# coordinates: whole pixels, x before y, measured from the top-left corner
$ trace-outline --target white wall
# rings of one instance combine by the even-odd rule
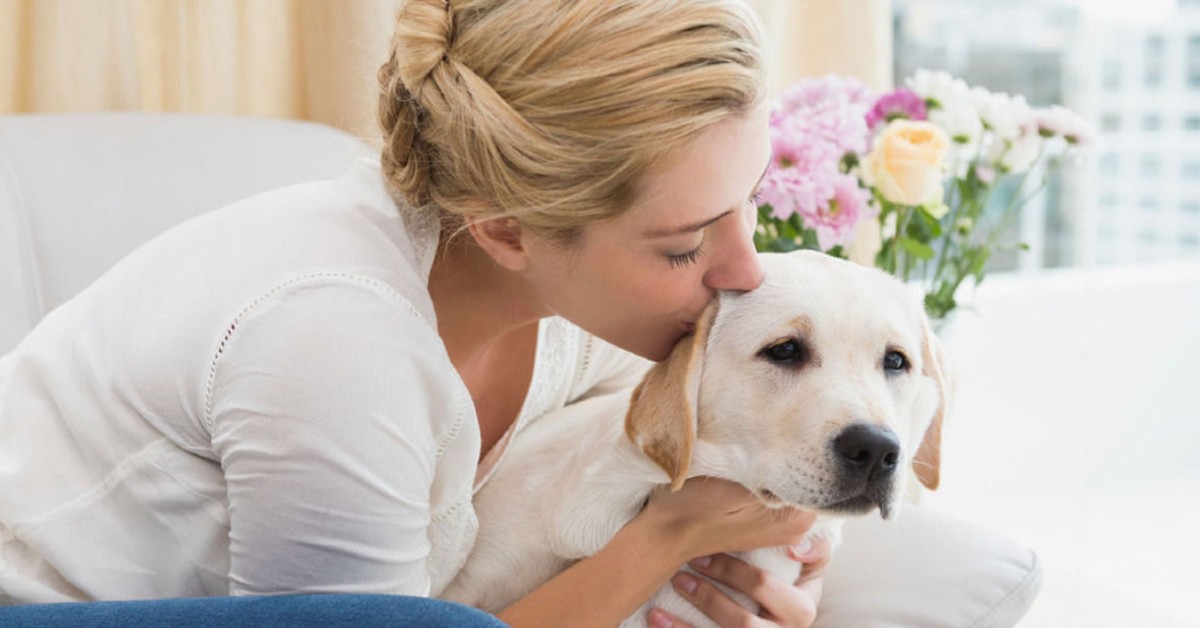
[[[959,367],[958,405],[945,429],[943,489],[929,498],[931,504],[992,525],[1037,549],[1046,565],[1044,594],[1023,626],[1194,626],[1192,599],[1200,590],[1200,411],[1200,261],[1167,265],[991,278],[976,292],[977,308],[963,316],[948,333],[948,351]]]

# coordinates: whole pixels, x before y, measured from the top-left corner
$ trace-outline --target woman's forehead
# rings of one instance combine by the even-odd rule
[[[726,212],[739,209],[761,179],[770,159],[769,133],[765,113],[756,112],[728,118],[713,125],[674,158],[645,174],[640,182],[631,209],[623,214],[642,232],[656,232],[675,229],[713,219]]]

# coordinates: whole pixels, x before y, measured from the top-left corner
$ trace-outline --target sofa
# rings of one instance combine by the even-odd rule
[[[366,142],[319,124],[269,119],[145,113],[83,113],[73,114],[0,116],[0,355],[9,351],[47,312],[72,297],[132,249],[175,224],[257,192],[297,182],[336,176],[356,157],[371,152]],[[843,542],[828,573],[817,626],[1001,627],[1015,625],[1036,599],[1042,577],[1036,552],[982,525],[914,504],[907,506],[895,520],[883,522],[876,517],[849,522]]]

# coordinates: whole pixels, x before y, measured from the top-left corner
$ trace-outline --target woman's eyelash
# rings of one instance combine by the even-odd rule
[[[757,188],[750,196],[748,200],[757,206],[762,204],[762,190]]]
[[[678,255],[668,255],[669,264],[673,268],[682,268],[694,264],[704,253],[703,247],[698,247],[691,251]]]

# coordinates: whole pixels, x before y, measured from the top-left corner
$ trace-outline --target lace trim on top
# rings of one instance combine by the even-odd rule
[[[485,456],[477,469],[474,491],[479,491],[502,462],[512,438],[530,422],[564,405],[569,394],[578,357],[582,332],[578,327],[559,317],[549,317],[540,320],[533,372],[525,399],[517,418],[498,442]]]

